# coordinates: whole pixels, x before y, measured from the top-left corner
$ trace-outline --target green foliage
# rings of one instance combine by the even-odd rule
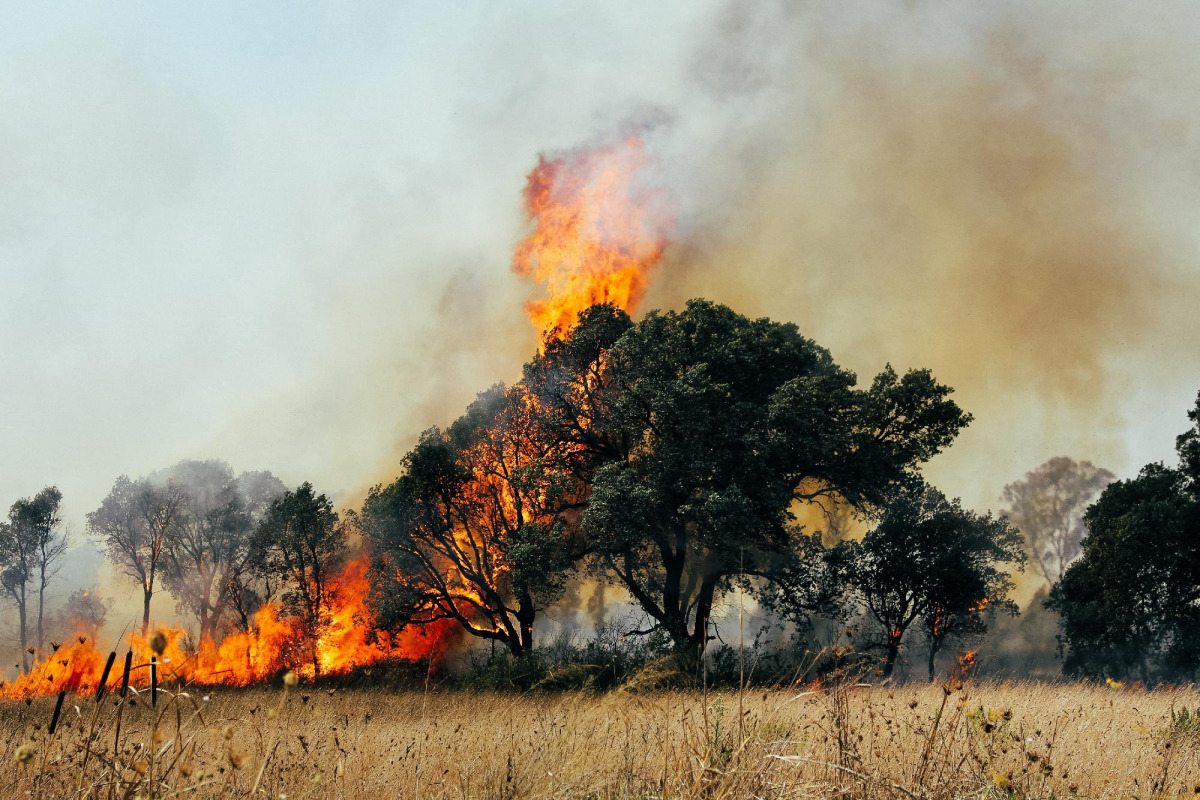
[[[504,648],[493,653],[476,652],[467,668],[457,675],[448,676],[446,685],[474,691],[565,691],[584,690],[603,691],[645,682],[646,673],[665,657],[668,651],[661,637],[630,639],[623,636],[614,624],[601,624],[594,637],[582,643],[563,637],[516,657]],[[655,680],[655,688],[669,688],[679,682]]]
[[[947,445],[968,419],[926,371],[902,376],[887,368],[867,390],[855,389],[855,375],[835,365],[827,351],[801,335],[794,325],[746,318],[723,306],[695,299],[681,312],[653,312],[624,331],[610,346],[586,349],[588,359],[565,358],[561,352],[576,353],[574,339],[602,343],[617,322],[602,313],[584,319],[559,348],[527,369],[532,377],[576,371],[575,377],[534,383],[555,389],[545,404],[562,430],[582,432],[572,440],[591,457],[575,457],[573,467],[587,470],[591,491],[583,521],[587,545],[600,557],[601,573],[620,582],[681,650],[693,650],[704,643],[711,606],[737,576],[765,575],[794,553],[790,504],[832,497],[863,505],[879,501],[906,472]],[[579,396],[588,398],[587,406],[565,408]],[[558,388],[596,386],[596,392]]]
[[[1183,706],[1177,712],[1173,706],[1170,710],[1170,722],[1161,733],[1161,738],[1167,742],[1200,744],[1200,706],[1194,711],[1189,710],[1187,706]]]
[[[257,527],[252,544],[253,566],[258,572],[275,579],[282,588],[282,599],[289,612],[302,621],[310,641],[315,642],[327,620],[329,601],[332,589],[328,582],[344,557],[346,533],[325,494],[316,494],[312,485],[306,481],[294,491],[287,491],[271,503]],[[312,654],[314,669],[320,671],[314,647]]]
[[[16,605],[23,667],[28,668],[27,654],[29,611],[36,610],[36,647],[42,648],[46,622],[45,599],[47,589],[57,573],[59,562],[68,547],[67,535],[60,529],[61,520],[60,509],[62,494],[55,486],[43,488],[34,497],[18,499],[10,508],[7,524],[0,522],[0,587]],[[36,609],[28,607],[36,593]]]
[[[878,626],[885,653],[885,672],[891,674],[904,635],[914,623],[922,623],[931,644],[930,671],[932,677],[936,651],[948,636],[978,634],[986,630],[986,609],[998,607],[1017,612],[1007,595],[1014,585],[1006,569],[1024,564],[1021,534],[1004,519],[975,514],[920,480],[913,480],[892,496],[877,526],[860,541],[840,543],[842,575],[853,596],[860,600]]]
[[[1084,517],[1090,534],[1083,542],[1083,554],[1053,588],[1047,605],[1060,614],[1060,640],[1065,654],[1064,670],[1067,674],[1100,678],[1108,675],[1135,676],[1147,681],[1190,679],[1200,674],[1200,506],[1200,472],[1196,471],[1195,449],[1200,438],[1200,396],[1189,415],[1195,427],[1176,439],[1180,462],[1177,468],[1148,464],[1135,479],[1110,484]]]

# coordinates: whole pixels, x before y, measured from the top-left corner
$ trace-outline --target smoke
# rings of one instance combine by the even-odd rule
[[[925,4],[817,5],[728,6],[695,56],[692,75],[720,126],[692,124],[680,113],[678,127],[657,143],[686,208],[691,235],[669,253],[647,304],[674,306],[696,294],[715,298],[746,313],[793,321],[866,379],[889,361],[899,368],[929,366],[977,421],[931,469],[933,479],[976,506],[994,506],[1003,484],[1061,451],[1092,459],[1126,473],[1169,453],[1172,427],[1159,422],[1165,413],[1177,424],[1194,390],[1200,359],[1191,343],[1200,340],[1195,238],[1173,206],[1200,200],[1177,176],[1196,173],[1192,151],[1200,117],[1185,104],[1184,86],[1196,87],[1195,55],[1165,19],[1051,12],[1022,6],[1020,13]]]

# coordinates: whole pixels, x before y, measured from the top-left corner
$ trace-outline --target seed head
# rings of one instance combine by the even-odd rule
[[[36,750],[32,744],[26,743],[17,748],[14,755],[14,760],[18,763],[25,763],[31,760],[36,755]]]
[[[295,687],[298,683],[299,678],[294,671],[288,671],[283,677],[284,684],[288,687]]]
[[[151,636],[149,640],[150,647],[153,652],[161,656],[165,650],[167,643],[167,638],[164,632],[160,629],[155,631]]]

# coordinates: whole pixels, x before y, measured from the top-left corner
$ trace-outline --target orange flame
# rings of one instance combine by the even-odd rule
[[[240,686],[269,679],[283,669],[292,669],[306,677],[314,676],[313,662],[298,620],[284,616],[278,604],[269,601],[255,614],[253,631],[228,635],[219,645],[205,639],[197,650],[190,647],[187,632],[181,628],[163,628],[167,645],[159,658],[160,684],[174,679],[186,684]],[[355,668],[387,659],[436,660],[461,636],[456,624],[445,619],[393,636],[374,632],[373,618],[365,602],[371,587],[367,576],[368,558],[362,557],[350,562],[333,580],[329,618],[314,644],[322,675],[343,674]],[[88,637],[78,636],[33,666],[31,672],[0,686],[0,698],[11,699],[53,694],[62,690],[93,692],[102,674],[106,657]],[[136,665],[129,682],[137,688],[150,684],[148,664],[153,653],[147,637],[134,633],[128,642]],[[118,687],[123,677],[118,666],[108,677],[109,688]]]
[[[575,324],[579,313],[595,303],[610,303],[631,312],[646,292],[649,270],[661,260],[673,222],[662,191],[648,184],[643,173],[652,162],[640,137],[632,136],[615,143],[592,149],[572,151],[548,160],[543,154],[528,177],[524,195],[525,208],[535,230],[515,248],[512,270],[522,277],[532,277],[546,284],[548,299],[527,303],[526,310],[532,322],[545,334],[560,334]]]

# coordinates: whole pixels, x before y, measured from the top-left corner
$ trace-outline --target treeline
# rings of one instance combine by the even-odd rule
[[[637,633],[664,637],[676,654],[694,657],[711,641],[710,615],[723,596],[738,588],[801,629],[827,619],[863,649],[878,651],[883,674],[890,674],[914,631],[926,647],[928,674],[948,641],[981,637],[997,614],[1015,614],[1013,574],[1029,562],[1051,591],[1046,606],[1061,615],[1059,642],[1067,675],[1137,677],[1150,681],[1194,679],[1200,666],[1200,398],[1190,416],[1195,426],[1178,439],[1180,467],[1148,466],[1136,480],[1114,483],[1110,471],[1060,456],[1004,489],[1005,516],[973,513],[922,480],[919,468],[949,444],[970,419],[925,369],[898,375],[888,366],[865,387],[792,325],[748,319],[720,305],[694,300],[681,312],[652,313],[637,324],[612,307],[597,306],[581,314],[578,326],[544,345],[515,386],[490,388],[448,429],[430,429],[405,459],[402,477],[370,492],[360,520],[374,558],[380,621],[394,627],[452,618],[469,634],[503,644],[517,658],[530,651],[536,614],[557,601],[572,578],[581,575],[624,588],[648,621]],[[848,518],[867,530],[860,539],[842,536]]]
[[[320,673],[314,644],[325,624],[333,588],[328,580],[344,559],[355,519],[341,520],[329,499],[306,482],[290,491],[271,472],[244,472],[235,477],[229,466],[222,461],[185,461],[167,470],[134,481],[121,475],[100,507],[88,515],[88,530],[106,545],[109,560],[142,589],[142,633],[149,627],[151,600],[161,586],[175,599],[178,611],[197,619],[200,645],[219,642],[229,631],[250,631],[256,611],[269,600],[279,600],[285,614],[299,621],[303,641],[295,643]]]
[[[236,476],[226,462],[189,460],[136,480],[122,474],[97,509],[87,514],[87,533],[105,549],[109,563],[140,588],[142,636],[147,634],[154,595],[165,590],[175,600],[177,612],[197,621],[200,645],[219,642],[230,632],[251,630],[255,612],[269,600],[279,600],[284,612],[299,621],[304,640],[295,644],[298,656],[316,658],[312,645],[325,625],[331,590],[327,580],[344,559],[354,520],[342,521],[329,500],[306,483],[291,491],[270,472],[244,472]],[[70,540],[60,525],[61,492],[51,487],[13,504],[8,521],[0,524],[0,581],[17,608],[23,672],[30,670],[29,657],[48,653],[45,628],[47,595]],[[69,616],[76,631],[96,637],[108,610],[96,592],[81,590],[71,595],[58,617]],[[67,628],[59,621],[59,636]]]
[[[291,491],[267,471],[235,474],[223,461],[189,461],[134,481],[123,475],[88,520],[88,532],[105,544],[110,561],[142,588],[144,630],[154,593],[164,588],[199,625],[201,643],[253,626],[253,614],[265,602],[277,600],[307,638],[292,655],[316,659],[314,643],[328,620],[332,576],[351,552],[370,557],[371,611],[380,632],[449,621],[520,662],[534,652],[538,617],[584,578],[624,590],[645,621],[621,636],[635,635],[691,665],[713,652],[713,612],[732,591],[752,597],[777,620],[801,631],[828,630],[877,656],[881,673],[892,674],[903,651],[921,643],[930,677],[950,642],[981,638],[999,615],[1016,615],[1013,574],[1029,565],[1050,590],[1048,606],[1061,617],[1060,638],[1068,674],[1165,680],[1194,677],[1200,648],[1200,399],[1190,415],[1196,426],[1178,439],[1179,467],[1148,466],[1136,480],[1114,483],[1111,472],[1066,458],[1055,458],[1005,488],[1003,516],[974,513],[923,480],[920,467],[950,444],[971,419],[926,369],[899,374],[889,366],[865,385],[790,324],[744,317],[721,305],[696,300],[678,312],[653,312],[637,323],[615,307],[596,305],[580,315],[578,326],[544,342],[515,385],[488,388],[451,426],[427,430],[404,459],[399,479],[371,489],[361,511],[338,513],[308,482]],[[23,649],[27,649],[26,619],[35,620],[40,649],[45,591],[67,540],[58,530],[59,493],[51,488],[15,504],[0,531],[3,587],[18,605]]]

